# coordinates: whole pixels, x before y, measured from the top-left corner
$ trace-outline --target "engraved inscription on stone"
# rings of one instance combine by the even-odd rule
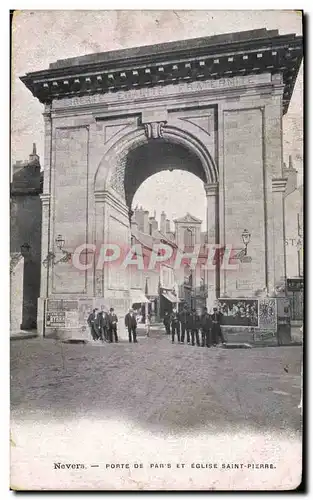
[[[159,97],[179,94],[184,93],[214,89],[232,88],[247,85],[253,85],[265,83],[271,83],[271,76],[269,72],[261,75],[249,75],[227,78],[223,78],[215,80],[209,80],[201,82],[180,83],[175,85],[171,84],[163,87],[152,87],[148,88],[132,89],[124,91],[111,92],[104,94],[97,94],[78,97],[60,99],[53,101],[53,109],[58,109],[75,106],[98,104],[112,102],[127,101],[135,99],[142,99],[154,97]]]

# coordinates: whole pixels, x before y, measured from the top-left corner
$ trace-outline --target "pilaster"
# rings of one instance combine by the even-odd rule
[[[286,270],[285,239],[284,204],[284,194],[287,182],[287,178],[277,178],[272,180],[272,196],[273,208],[275,216],[273,218],[273,226],[272,228],[273,232],[272,236],[273,240],[274,255],[273,256],[274,260],[273,265],[274,275],[270,281],[273,283],[274,287],[278,286],[285,285],[286,275]]]
[[[207,222],[208,250],[217,243],[218,231],[218,183],[214,183],[210,184],[205,184],[205,188],[207,204]],[[206,283],[208,292],[207,303],[208,310],[210,310],[213,306],[218,294],[218,285],[219,281],[218,277],[219,271],[219,267],[218,262],[214,267],[214,269],[208,269],[206,273]]]

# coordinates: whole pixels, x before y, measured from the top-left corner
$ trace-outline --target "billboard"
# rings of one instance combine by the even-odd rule
[[[219,309],[223,316],[221,324],[225,326],[242,326],[259,327],[259,321],[258,317],[259,313],[258,300],[254,299],[234,298],[230,299],[226,298],[220,298],[218,301],[218,305]]]

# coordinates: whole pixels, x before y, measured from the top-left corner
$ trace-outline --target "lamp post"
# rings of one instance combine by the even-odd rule
[[[22,256],[24,257],[28,255],[30,251],[30,245],[27,243],[23,243],[20,248]]]
[[[60,234],[56,237],[55,241],[57,248],[62,249],[65,243],[65,241],[62,235]]]
[[[242,235],[242,240],[245,246],[245,250],[244,251],[246,256],[247,254],[247,247],[250,241],[251,235],[251,233],[246,229],[243,230],[241,237]]]

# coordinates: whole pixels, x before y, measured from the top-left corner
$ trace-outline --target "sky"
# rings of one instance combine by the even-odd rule
[[[38,155],[43,159],[44,153],[43,105],[35,98],[18,78],[26,73],[48,68],[49,64],[57,60],[91,53],[211,35],[258,28],[278,29],[281,34],[293,33],[302,34],[302,16],[294,11],[281,10],[273,11],[195,11],[178,10],[160,11],[155,10],[137,11],[98,11],[58,11],[18,11],[14,16],[12,32],[12,100],[11,123],[11,162],[27,159],[32,150],[32,144],[36,142]],[[156,210],[158,218],[163,208],[171,220],[188,212],[205,221],[205,198],[201,181],[187,172],[178,171],[166,172],[151,177],[138,189],[133,203],[141,205],[151,212]],[[299,171],[299,185],[301,180],[303,157],[303,106],[302,102],[303,82],[303,71],[301,67],[290,104],[289,110],[283,121],[284,145],[284,159],[288,162],[288,156],[292,154],[295,168]]]

